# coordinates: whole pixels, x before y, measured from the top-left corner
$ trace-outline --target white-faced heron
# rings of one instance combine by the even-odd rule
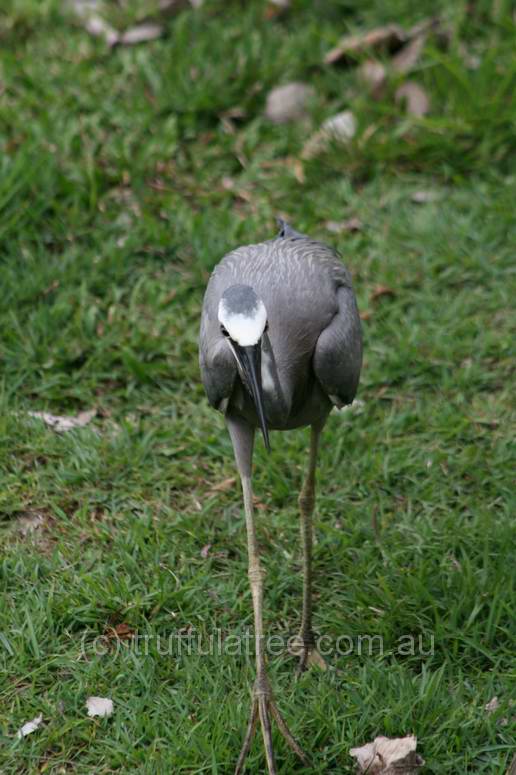
[[[362,341],[360,320],[349,273],[331,248],[295,231],[284,222],[280,222],[281,230],[275,239],[238,248],[225,256],[213,271],[204,298],[200,335],[200,362],[202,378],[210,404],[224,413],[242,483],[248,544],[249,574],[254,612],[256,659],[256,675],[250,720],[235,772],[241,773],[259,719],[261,724],[269,775],[275,775],[276,769],[271,734],[272,717],[289,745],[306,765],[309,761],[292,736],[274,701],[266,672],[262,612],[264,571],[260,562],[253,506],[251,475],[255,429],[259,428],[269,450],[269,430],[285,430],[311,425],[311,437],[308,470],[299,498],[303,555],[303,601],[299,640],[301,669],[322,659],[316,650],[312,622],[312,518],[315,496],[315,478],[319,437],[332,407],[350,404],[356,394],[362,362]]]

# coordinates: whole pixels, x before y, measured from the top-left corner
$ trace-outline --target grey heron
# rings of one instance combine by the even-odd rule
[[[235,773],[241,773],[259,720],[261,725],[269,775],[277,773],[271,735],[271,720],[274,719],[286,741],[306,765],[309,761],[289,730],[275,703],[266,670],[262,613],[264,573],[260,560],[253,506],[251,474],[255,430],[260,428],[266,448],[270,450],[269,431],[311,426],[310,449],[307,473],[299,498],[303,560],[303,596],[299,640],[301,669],[322,659],[316,650],[312,621],[312,517],[315,499],[315,478],[320,435],[331,409],[352,403],[358,387],[362,358],[361,325],[350,275],[337,254],[331,248],[296,231],[280,220],[280,232],[275,238],[256,244],[240,247],[227,254],[213,270],[204,296],[199,347],[202,379],[210,404],[224,413],[242,486],[248,546],[249,576],[254,612],[256,675],[249,723]]]

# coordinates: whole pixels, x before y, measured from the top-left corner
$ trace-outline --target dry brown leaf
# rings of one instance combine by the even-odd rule
[[[404,46],[392,59],[392,67],[395,72],[402,73],[410,72],[414,67],[418,61],[422,52],[426,39],[426,35],[423,34],[415,37]]]
[[[236,477],[230,477],[212,486],[210,489],[211,492],[227,492],[231,490],[236,484]]]
[[[499,708],[499,701],[497,696],[495,696],[484,706],[484,710],[489,714],[493,713],[495,711]]]
[[[119,624],[114,627],[109,627],[107,634],[107,638],[113,640],[117,639],[122,640],[130,639],[135,635],[135,630],[128,624],[124,622]]]
[[[200,554],[203,559],[207,559],[209,555],[212,545],[213,544],[209,543],[202,547]]]
[[[265,20],[272,20],[282,15],[289,10],[290,6],[290,0],[269,0],[269,3],[266,7],[264,14]]]
[[[91,14],[84,19],[84,28],[93,36],[103,38],[109,47],[113,47],[118,43],[119,37],[119,33],[101,17],[96,14]]]
[[[301,119],[307,115],[306,109],[309,102],[315,95],[315,91],[312,86],[299,82],[292,82],[275,88],[269,92],[266,103],[265,116],[274,123],[280,124]]]
[[[327,149],[331,141],[346,142],[350,141],[355,135],[357,126],[354,114],[351,111],[347,110],[329,118],[324,122],[319,130],[308,140],[303,149],[301,156],[302,159],[310,159]]]
[[[43,420],[45,424],[53,429],[57,432],[66,432],[79,427],[83,427],[89,423],[96,415],[96,409],[93,410],[80,412],[77,416],[59,416],[44,412],[28,412],[29,416]]]
[[[396,90],[395,97],[396,103],[406,102],[406,106],[407,112],[417,117],[422,117],[428,113],[430,106],[429,99],[425,91],[420,85],[413,81],[407,81]]]
[[[117,42],[118,45],[133,45],[154,40],[162,36],[164,29],[161,25],[150,23],[145,23],[134,26],[128,29],[124,32],[119,34]]]
[[[375,740],[360,747],[350,749],[350,754],[357,760],[358,772],[370,775],[398,775],[402,772],[406,775],[416,775],[417,771],[424,763],[423,759],[416,753],[417,739],[413,734],[402,738],[391,739],[379,735]]]
[[[374,301],[384,296],[396,297],[395,291],[389,287],[384,285],[377,285],[373,290],[370,297],[371,301]]]
[[[436,201],[440,198],[438,192],[430,190],[420,190],[415,192],[411,196],[411,201],[418,204],[424,204]]]
[[[375,99],[379,99],[381,97],[386,80],[386,69],[382,63],[372,60],[367,60],[359,67],[359,78],[370,90],[372,95]]]
[[[345,59],[354,58],[367,51],[380,49],[390,51],[399,47],[407,39],[407,35],[403,28],[395,24],[392,24],[373,29],[369,31],[346,36],[326,55],[324,60],[325,64],[333,64]]]
[[[22,536],[26,536],[42,527],[45,523],[45,517],[43,513],[36,511],[27,511],[22,513],[18,520],[18,526]]]
[[[193,0],[160,0],[158,7],[159,11],[162,15],[172,14],[176,14],[190,6],[197,7],[201,5],[200,0],[195,1]]]
[[[355,232],[361,231],[363,227],[363,223],[359,218],[354,216],[342,222],[332,221],[327,221],[325,225],[327,230],[332,233]]]

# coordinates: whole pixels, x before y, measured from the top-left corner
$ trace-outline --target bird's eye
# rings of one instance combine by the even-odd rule
[[[229,337],[229,333],[226,328],[222,325],[221,325],[220,329],[222,334],[226,337]]]

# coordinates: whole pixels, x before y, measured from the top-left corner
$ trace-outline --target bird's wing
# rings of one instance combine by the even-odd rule
[[[218,325],[216,328],[210,324],[205,316],[201,325],[199,355],[199,359],[202,381],[210,404],[215,408],[224,411],[228,400],[232,393],[237,373],[236,362],[223,336],[219,334]]]
[[[345,285],[337,288],[337,312],[329,324],[322,332],[317,341],[313,358],[314,373],[331,401],[338,406],[350,404],[356,395],[362,362],[362,339],[361,326],[355,296],[351,287]]]

